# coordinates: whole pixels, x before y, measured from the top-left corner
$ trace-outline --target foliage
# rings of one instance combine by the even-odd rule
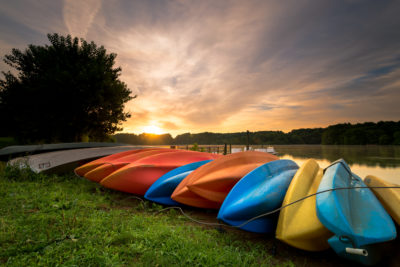
[[[375,123],[369,122],[360,124],[355,124],[353,125],[349,123],[343,124],[339,124],[330,126],[325,129],[322,134],[322,144],[331,145],[358,145],[377,144],[381,145],[398,144],[397,132],[400,132],[400,121],[396,122],[390,121],[385,122],[381,121],[382,122]]]
[[[93,42],[89,43],[83,39],[73,38],[69,35],[65,37],[54,34],[47,34],[50,45],[41,46],[31,45],[24,51],[13,48],[11,54],[5,56],[4,61],[17,72],[17,76],[9,72],[3,72],[4,79],[0,80],[0,123],[7,126],[3,134],[16,137],[20,142],[33,142],[80,141],[85,135],[92,139],[101,140],[118,130],[119,123],[126,120],[130,115],[124,112],[124,104],[132,98],[126,84],[119,80],[121,68],[114,68],[116,54],[108,54],[103,46],[98,46]]]
[[[197,143],[194,143],[192,147],[191,146],[190,150],[195,151],[199,151],[200,149]]]
[[[353,125],[349,123],[332,125],[326,128],[302,129],[295,129],[288,133],[280,131],[259,131],[250,133],[250,144],[255,145],[266,145],[273,144],[277,145],[284,144],[318,144],[341,145],[363,145],[368,144],[391,145],[400,145],[400,122],[387,121],[375,123],[369,122],[361,124],[355,124]],[[227,133],[217,133],[205,132],[196,134],[188,133],[181,134],[173,138],[168,134],[158,135],[142,134],[138,136],[134,134],[120,134],[114,135],[117,142],[133,144],[161,144],[168,145],[166,144],[184,145],[197,143],[199,145],[212,145],[223,144],[242,145],[247,143],[247,132]]]

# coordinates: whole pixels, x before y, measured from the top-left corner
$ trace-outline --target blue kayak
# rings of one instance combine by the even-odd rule
[[[218,214],[218,219],[244,230],[260,233],[272,233],[276,230],[277,214],[270,216],[261,217],[245,224],[244,223],[253,218],[260,215],[271,211],[280,207],[282,203],[289,185],[292,179],[299,167],[296,163],[290,160],[276,160],[262,165],[245,175],[232,189],[227,196],[222,205]]]
[[[181,204],[171,199],[171,195],[180,182],[194,170],[203,165],[213,160],[205,160],[201,161],[192,163],[184,165],[173,170],[165,174],[158,179],[151,186],[146,192],[144,196],[146,199],[165,205],[181,205]]]
[[[348,189],[337,189],[348,187],[367,187],[359,177],[351,172],[350,168],[345,161],[341,159],[333,163],[327,168],[319,186],[318,193],[316,200],[317,215],[319,219],[325,227],[335,234],[335,235],[327,241],[339,256],[367,265],[371,265],[377,263],[381,257],[382,243],[396,238],[396,228],[391,218],[369,188]]]

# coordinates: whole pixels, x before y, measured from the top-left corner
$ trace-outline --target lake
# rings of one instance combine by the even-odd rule
[[[400,146],[338,146],[316,145],[273,145],[280,158],[285,159],[290,159],[296,162],[299,166],[305,161],[310,158],[315,159],[323,169],[336,160],[342,158],[348,163],[354,173],[363,178],[367,175],[374,175],[393,183],[400,184]]]

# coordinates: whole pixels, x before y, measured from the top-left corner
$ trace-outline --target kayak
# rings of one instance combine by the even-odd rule
[[[58,151],[64,150],[79,149],[91,148],[112,147],[125,147],[130,150],[133,149],[140,149],[145,147],[139,146],[134,146],[123,144],[115,143],[93,142],[76,142],[72,143],[63,143],[49,144],[27,145],[18,145],[8,146],[0,149],[0,160],[4,161],[21,156],[32,155],[36,154],[53,152]]]
[[[76,174],[82,177],[88,172],[100,166],[106,162],[111,162],[111,161],[130,154],[139,153],[144,151],[148,149],[134,149],[130,148],[128,151],[124,151],[117,153],[112,154],[87,163],[83,165],[76,168],[75,171]]]
[[[193,171],[199,167],[212,161],[213,160],[205,160],[184,165],[173,170],[167,173],[162,176],[154,183],[153,183],[144,196],[147,199],[160,204],[167,205],[179,205],[181,204],[171,199],[171,195],[175,189],[183,179]]]
[[[104,178],[100,183],[105,187],[124,192],[136,194],[143,196],[152,184],[163,175],[172,170],[183,165],[190,163],[218,158],[223,156],[222,155],[199,152],[191,151],[177,151],[175,152],[169,152],[150,156],[140,159],[121,168]]]
[[[106,147],[92,148],[74,149],[64,150],[37,154],[15,158],[9,161],[8,165],[16,166],[20,168],[28,168],[37,173],[59,173],[57,174],[68,172],[73,170],[77,167],[87,162],[112,154],[128,150],[132,151],[133,147],[123,146],[118,146],[114,147]]]
[[[316,213],[316,197],[313,196],[286,207],[285,206],[305,197],[316,193],[323,175],[323,171],[315,160],[309,159],[302,165],[293,178],[289,186],[282,204],[283,209],[280,212],[276,232],[276,238],[288,244],[297,248],[309,251],[321,251],[329,248],[328,239],[333,235],[319,220]]]
[[[112,160],[103,162],[103,164],[88,172],[83,176],[90,180],[95,182],[99,182],[106,177],[115,171],[123,167],[140,159],[153,155],[170,152],[177,150],[165,149],[146,149],[146,150],[131,154]]]
[[[400,225],[400,188],[386,188],[388,189],[371,188],[372,191],[387,211],[398,225]],[[397,184],[393,184],[385,181],[375,176],[369,175],[364,179],[365,184],[370,187],[387,187],[400,186]]]
[[[390,216],[379,202],[370,189],[366,188],[350,189],[354,187],[366,187],[361,178],[351,172],[350,168],[344,160],[339,160],[330,165],[326,170],[318,189],[316,199],[317,216],[324,226],[335,234],[328,240],[329,244],[339,256],[367,265],[371,265],[377,263],[382,256],[384,242],[392,240],[396,238],[396,228]],[[338,189],[340,188],[351,188],[349,189]]]
[[[220,209],[217,218],[229,224],[244,230],[259,233],[273,233],[275,229],[277,218],[277,214],[275,214],[254,219],[256,217],[274,210],[280,208],[286,192],[292,179],[299,167],[294,161],[284,159],[270,162],[260,166],[247,174],[234,186],[227,196]]]
[[[262,152],[250,151],[246,151],[227,155],[221,158],[217,159],[210,163],[200,167],[187,176],[178,186],[170,197],[177,202],[191,206],[203,208],[218,209],[231,189],[241,178],[254,169],[261,165],[274,160],[278,160],[279,158],[271,154]]]

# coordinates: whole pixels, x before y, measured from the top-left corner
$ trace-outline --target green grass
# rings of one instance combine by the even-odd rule
[[[62,176],[50,176],[8,168],[3,165],[0,172],[0,264],[11,266],[53,266],[57,265],[78,266],[251,266],[268,266],[272,265],[283,266],[347,266],[345,262],[336,257],[332,251],[321,253],[309,253],[291,248],[271,237],[253,234],[228,228],[216,228],[196,224],[183,216],[175,210],[159,212],[163,207],[149,202],[142,202],[126,194],[105,189],[98,184],[79,178],[71,174]],[[191,216],[210,221],[217,214],[193,209],[187,211]]]

